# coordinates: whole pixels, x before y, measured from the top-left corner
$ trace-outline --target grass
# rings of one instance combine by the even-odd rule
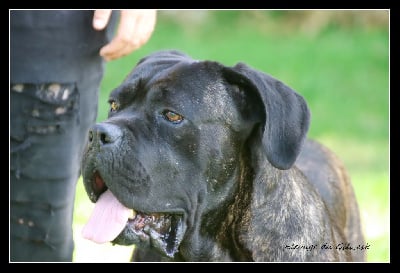
[[[309,136],[319,140],[336,152],[346,165],[351,176],[359,203],[367,242],[372,246],[367,254],[369,262],[390,262],[389,241],[389,189],[389,44],[388,27],[338,26],[332,23],[315,34],[297,30],[297,26],[277,28],[282,21],[270,17],[270,21],[260,20],[244,20],[243,12],[233,11],[215,11],[205,20],[195,20],[196,16],[179,22],[170,18],[180,19],[180,16],[168,16],[167,12],[160,12],[156,29],[150,41],[139,50],[126,57],[107,64],[99,99],[99,121],[106,119],[108,108],[107,99],[110,91],[118,85],[131,70],[140,58],[154,51],[162,49],[179,49],[198,59],[216,60],[226,65],[232,65],[241,61],[270,74],[286,83],[305,97],[311,110],[312,118]],[[74,226],[76,242],[74,261],[81,262],[128,261],[131,248],[116,246],[101,246],[82,241],[78,233],[88,217],[92,207],[79,180],[78,184],[74,218]]]

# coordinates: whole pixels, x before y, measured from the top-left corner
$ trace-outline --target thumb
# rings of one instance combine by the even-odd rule
[[[105,28],[109,21],[112,11],[113,10],[95,10],[92,25],[93,23],[93,28],[97,30],[101,30]]]

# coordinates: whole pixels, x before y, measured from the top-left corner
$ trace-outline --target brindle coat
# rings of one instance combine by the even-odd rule
[[[124,81],[110,96],[112,107],[109,118],[93,127],[90,141],[83,163],[83,173],[86,189],[97,198],[100,193],[94,191],[91,175],[95,168],[101,175],[107,188],[127,207],[146,213],[180,213],[183,218],[183,238],[176,242],[177,251],[167,258],[151,241],[145,246],[138,245],[133,256],[134,261],[254,261],[258,262],[281,261],[285,262],[312,261],[363,261],[365,252],[355,248],[364,244],[357,203],[350,180],[338,158],[326,148],[314,141],[306,139],[310,116],[306,102],[295,91],[276,79],[241,63],[229,68],[217,62],[194,60],[178,51],[161,51],[142,59]],[[350,245],[356,249],[341,249],[342,244]]]

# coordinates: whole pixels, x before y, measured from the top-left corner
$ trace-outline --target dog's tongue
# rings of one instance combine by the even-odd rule
[[[131,213],[131,209],[127,208],[121,204],[111,192],[107,189],[100,197],[97,201],[91,216],[88,222],[84,227],[82,231],[82,236],[86,239],[92,240],[97,243],[103,243],[111,241],[115,239],[120,233],[124,228],[128,220],[128,218]]]

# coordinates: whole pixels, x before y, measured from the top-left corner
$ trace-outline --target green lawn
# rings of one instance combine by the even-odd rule
[[[261,13],[256,16],[243,16],[243,12],[235,11],[215,11],[203,21],[192,14],[185,19],[180,16],[167,16],[167,12],[160,12],[156,29],[151,39],[144,47],[127,57],[107,64],[99,101],[99,121],[106,119],[108,107],[107,101],[108,93],[121,82],[140,58],[154,51],[162,49],[180,49],[195,58],[214,60],[230,66],[242,61],[281,80],[296,90],[305,97],[311,110],[312,118],[309,136],[319,140],[336,152],[342,159],[349,170],[359,202],[366,239],[371,247],[368,253],[368,262],[390,262],[389,244],[389,119],[389,35],[387,26],[376,26],[329,24],[318,32],[309,33],[298,29],[296,24],[285,24],[281,32],[278,26],[283,20],[278,20],[282,14],[271,12],[269,17],[258,19]],[[79,230],[88,218],[92,206],[85,194],[80,180],[77,188],[76,207],[74,217],[74,226],[76,242],[75,261],[79,262],[92,261],[102,262],[109,261],[128,261],[131,248],[115,246],[101,246],[83,241],[80,237]],[[171,19],[181,18],[181,21]]]

